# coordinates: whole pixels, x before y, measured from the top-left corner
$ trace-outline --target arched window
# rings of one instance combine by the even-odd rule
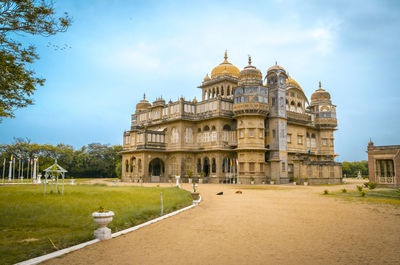
[[[311,147],[314,148],[316,147],[316,137],[314,133],[312,133],[311,136]]]
[[[132,172],[136,172],[136,159],[134,156],[132,159],[132,167],[131,165],[132,169]]]
[[[216,162],[215,158],[212,158],[212,173],[216,173]]]
[[[171,143],[178,143],[179,141],[179,133],[177,128],[173,128],[171,132]]]
[[[290,111],[295,112],[296,110],[295,103],[293,100],[290,104]]]
[[[201,172],[201,160],[202,159],[198,158],[197,163],[197,173],[200,174]]]
[[[297,107],[297,111],[298,113],[302,113],[302,104],[299,102],[298,101]]]
[[[127,172],[128,174],[129,170],[129,162],[127,159],[125,162],[125,172]]]
[[[231,129],[230,125],[226,124],[223,126],[223,130],[226,131],[231,131]]]
[[[204,134],[203,138],[203,142],[209,142],[210,140],[210,132],[209,134],[210,129],[208,125],[206,125],[203,130],[204,131],[203,136]]]
[[[212,90],[212,98],[215,98],[215,91],[216,91],[214,87]]]
[[[211,141],[213,142],[217,141],[217,134],[215,126],[212,126]]]
[[[185,143],[192,143],[193,139],[193,133],[191,128],[186,128],[185,131]]]
[[[225,88],[221,87],[221,96],[224,96],[224,89]]]
[[[142,166],[141,159],[138,159],[138,171],[141,172],[142,170]]]

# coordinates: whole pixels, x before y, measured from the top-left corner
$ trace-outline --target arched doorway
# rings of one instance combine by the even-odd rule
[[[165,170],[164,166],[164,162],[160,159],[158,158],[154,158],[156,159],[151,160],[149,164],[149,174],[151,177],[151,182],[160,182],[160,177],[164,175]]]
[[[204,174],[205,172],[205,177],[208,177],[210,173],[210,162],[208,157],[206,157],[204,158],[203,169]]]

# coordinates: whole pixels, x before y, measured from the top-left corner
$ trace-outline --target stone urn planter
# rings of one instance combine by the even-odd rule
[[[270,182],[271,185],[274,185],[275,183],[272,179]]]
[[[254,185],[254,181],[251,181],[251,185]]]
[[[305,181],[304,184],[304,186],[308,186],[308,182]]]
[[[194,201],[195,201],[199,200],[200,196],[199,192],[192,192],[191,194]]]
[[[94,221],[99,227],[98,229],[94,231],[94,237],[100,240],[104,240],[111,239],[112,235],[111,234],[111,229],[107,228],[106,226],[113,220],[114,212],[110,211],[98,211],[93,213],[92,212],[92,216]]]
[[[293,182],[293,185],[296,185],[296,182]]]
[[[192,178],[188,178],[188,183],[192,184],[190,183],[192,183]]]

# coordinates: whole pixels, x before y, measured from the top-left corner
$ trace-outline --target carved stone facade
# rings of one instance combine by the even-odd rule
[[[298,183],[306,181],[311,184],[340,183],[342,176],[341,164],[334,161],[334,132],[337,126],[336,108],[331,102],[329,93],[320,87],[312,94],[310,104],[299,84],[289,76],[282,67],[275,65],[268,69],[264,81],[261,71],[251,65],[251,57],[247,66],[241,71],[229,62],[225,52],[225,60],[212,70],[210,78],[207,74],[200,87],[202,91],[202,101],[195,100],[189,101],[182,98],[175,102],[166,102],[161,98],[151,103],[144,98],[137,104],[135,113],[131,117],[131,127],[129,131],[124,132],[122,159],[123,164],[122,175],[125,181],[165,182],[177,175],[187,176],[191,170],[195,178],[201,177],[205,183],[249,183],[253,180],[256,184],[267,183],[272,180],[276,183],[287,183],[294,180]]]
[[[369,179],[371,182],[375,182],[379,184],[379,186],[394,187],[400,187],[400,145],[386,146],[375,146],[371,140],[368,145],[367,154],[368,152],[368,159]]]

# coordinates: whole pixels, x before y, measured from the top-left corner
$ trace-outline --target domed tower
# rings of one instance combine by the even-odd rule
[[[251,57],[249,57],[249,65],[244,68],[238,75],[238,86],[234,91],[234,100],[233,109],[234,117],[237,121],[237,130],[238,144],[237,149],[239,166],[238,175],[238,180],[242,183],[249,183],[254,180],[257,183],[261,183],[265,175],[265,134],[264,127],[269,108],[268,103],[268,92],[262,81],[262,73],[255,67],[251,65]]]
[[[202,89],[202,100],[211,100],[219,97],[226,98],[232,98],[234,89],[237,85],[238,77],[240,71],[238,68],[228,61],[228,56],[226,50],[225,52],[224,61],[212,69],[211,74],[211,79],[207,74],[203,81],[201,86],[198,87]]]
[[[330,94],[326,90],[322,89],[321,81],[319,83],[319,88],[311,95],[310,110],[312,114],[315,126],[320,129],[320,139],[321,153],[330,157],[333,157],[334,153],[334,135],[333,133],[337,126],[336,111],[336,106],[332,104]]]
[[[286,97],[287,79],[288,77],[284,68],[276,64],[267,70],[267,84],[269,92],[270,104],[270,114],[268,124],[269,132],[269,148],[270,150],[268,158],[270,165],[270,175],[271,179],[280,184],[289,182],[287,171],[287,139],[286,141],[287,133]]]

